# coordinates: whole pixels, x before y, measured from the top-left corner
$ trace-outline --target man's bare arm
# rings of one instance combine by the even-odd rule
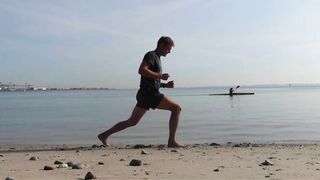
[[[149,68],[149,64],[143,61],[142,61],[141,65],[140,65],[138,73],[143,76],[154,79],[158,79],[167,80],[169,78],[169,74],[165,73],[163,74],[151,71]]]

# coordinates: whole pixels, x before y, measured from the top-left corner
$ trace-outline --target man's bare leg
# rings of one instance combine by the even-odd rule
[[[181,107],[177,104],[165,96],[162,100],[157,108],[159,109],[170,110],[171,112],[171,114],[169,124],[169,132],[168,147],[173,147],[175,148],[184,147],[184,145],[180,144],[176,141],[176,131],[178,126],[179,118],[181,110]]]
[[[122,121],[114,125],[113,127],[106,131],[98,135],[98,139],[102,142],[102,144],[106,146],[110,146],[107,141],[108,137],[113,134],[120,131],[132,126],[135,126],[140,120],[143,116],[147,110],[146,109],[135,106],[135,107],[129,119],[124,121]]]

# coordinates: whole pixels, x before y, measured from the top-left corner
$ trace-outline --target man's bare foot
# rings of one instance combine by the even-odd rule
[[[181,148],[186,147],[182,144],[180,144],[174,141],[175,142],[168,142],[168,148]]]
[[[102,143],[105,147],[110,147],[112,146],[108,143],[107,142],[107,138],[106,138],[102,136],[104,135],[100,134],[97,136],[98,138]]]

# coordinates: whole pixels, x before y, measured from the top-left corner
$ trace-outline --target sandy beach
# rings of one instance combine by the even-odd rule
[[[301,145],[277,144],[260,145],[243,143],[244,144],[233,144],[219,145],[214,144],[201,144],[187,145],[187,147],[178,149],[168,148],[162,145],[135,145],[120,147],[103,148],[98,145],[87,146],[71,145],[1,145],[0,154],[0,179],[11,177],[15,179],[85,179],[86,174],[90,172],[98,179],[319,179],[320,175],[320,146],[315,144]],[[129,166],[132,159],[141,160],[141,166]],[[73,169],[76,167],[58,164],[70,162],[80,165],[80,169]],[[44,166],[50,166],[54,170],[44,170]],[[29,160],[33,158],[36,160]]]

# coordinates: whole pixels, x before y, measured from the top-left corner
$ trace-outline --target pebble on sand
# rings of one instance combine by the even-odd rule
[[[59,161],[57,160],[53,163],[56,165],[65,164],[61,161]]]
[[[44,166],[44,168],[42,169],[47,170],[54,170],[54,168],[50,166],[46,166],[48,165]]]
[[[131,166],[141,166],[142,165],[142,161],[140,160],[134,159],[133,158],[129,164]]]
[[[211,143],[210,146],[222,146],[219,144],[215,143]]]
[[[218,167],[217,169],[212,170],[215,172],[219,172],[219,171]]]
[[[74,164],[72,167],[72,169],[82,169],[88,167],[88,165],[87,164],[79,163],[78,164]]]
[[[32,156],[32,158],[31,156],[29,160],[34,161],[40,160],[38,159],[40,158],[36,156]]]
[[[16,180],[12,177],[6,177],[5,180]]]
[[[120,161],[125,161],[125,159],[123,158],[121,158]]]
[[[137,144],[132,148],[136,149],[149,148],[152,146],[150,145],[146,146],[146,145],[141,144]]]
[[[273,163],[267,160],[263,161],[265,162],[260,163],[260,166],[273,166]]]
[[[70,167],[72,167],[74,165],[73,162],[69,161],[68,163],[67,161],[67,165]]]
[[[0,157],[4,157],[4,155],[0,154]]]
[[[104,165],[104,162],[100,161],[99,160],[98,165]]]
[[[142,150],[141,153],[143,155],[145,155],[150,154],[144,150]]]
[[[85,180],[96,179],[96,177],[90,172],[88,172],[85,176],[84,180],[85,178]]]

